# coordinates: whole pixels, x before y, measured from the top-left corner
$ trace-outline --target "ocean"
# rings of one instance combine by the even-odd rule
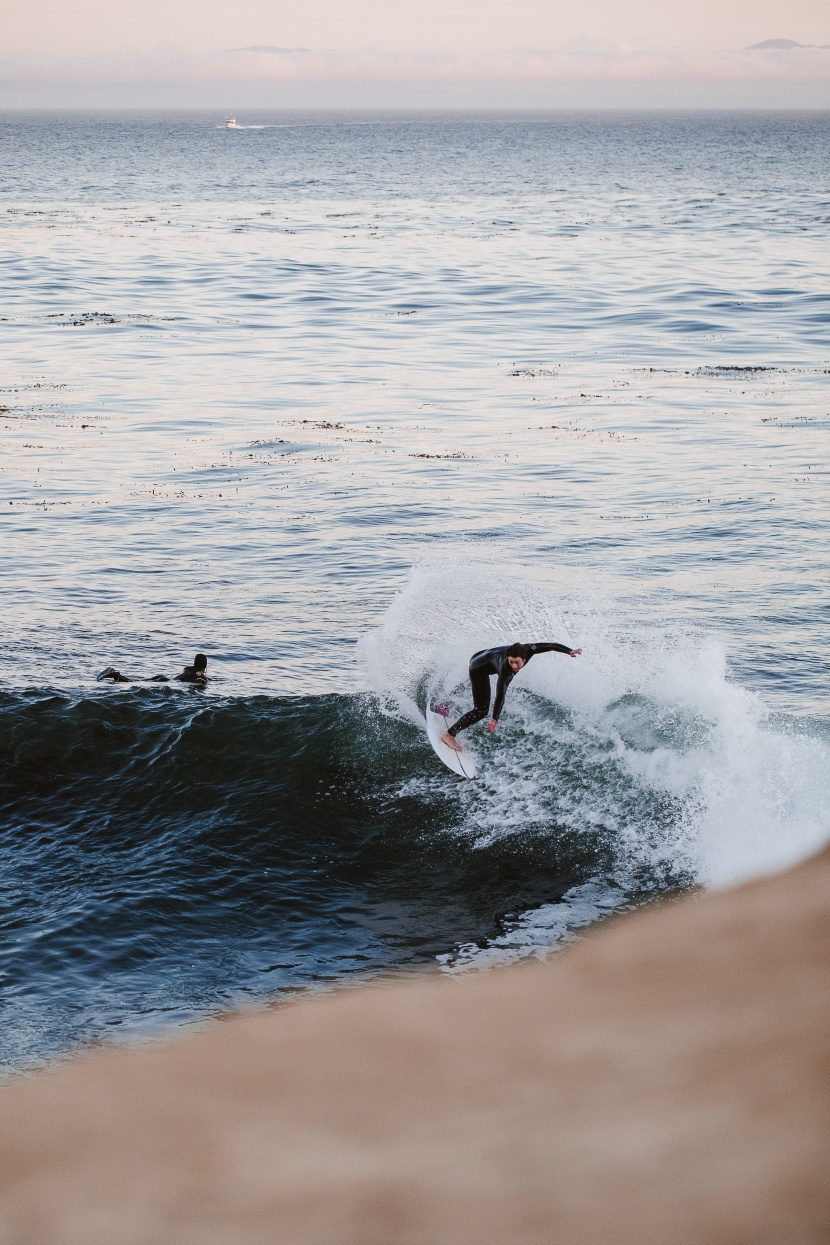
[[[598,920],[689,888],[726,885],[781,868],[815,850],[830,834],[830,710],[827,659],[830,389],[830,113],[253,113],[229,131],[217,113],[0,113],[2,264],[0,412],[3,621],[0,649],[0,1071],[13,1075],[94,1043],[158,1036],[238,1008],[418,970],[453,975],[551,952]],[[467,784],[441,766],[424,736],[423,707],[432,691],[462,691],[471,653],[511,640],[554,640],[583,648],[583,657],[540,656],[513,682],[497,732],[469,731],[480,777]],[[179,671],[199,650],[208,655],[208,688],[140,681]],[[137,681],[114,686],[95,679],[110,664]]]

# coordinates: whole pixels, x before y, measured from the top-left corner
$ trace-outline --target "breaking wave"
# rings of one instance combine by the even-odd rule
[[[524,914],[510,932],[475,953],[468,948],[446,959],[456,966],[545,950],[602,913],[678,887],[729,885],[789,865],[824,843],[830,826],[830,744],[826,724],[772,715],[755,693],[730,678],[726,652],[720,641],[662,620],[644,605],[594,588],[568,569],[546,573],[451,556],[422,562],[376,632],[362,646],[375,690],[388,715],[419,724],[427,689],[464,688],[467,660],[474,650],[515,640],[554,640],[583,647],[582,659],[539,655],[512,684],[497,732],[491,738],[475,727],[466,738],[479,759],[479,779],[461,784],[434,765],[432,776],[411,780],[408,788],[444,786],[459,810],[458,830],[475,848],[501,840],[547,842],[552,861],[565,865],[577,885],[549,911]]]

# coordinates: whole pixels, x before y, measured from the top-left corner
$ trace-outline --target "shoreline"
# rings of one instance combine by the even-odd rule
[[[825,1160],[830,1131],[826,1055],[830,1016],[830,848],[787,872],[739,887],[670,901],[623,915],[545,963],[520,964],[452,981],[426,979],[345,991],[246,1016],[166,1044],[94,1052],[0,1090],[0,1231],[12,1242],[230,1242],[429,1241],[457,1245],[511,1242],[643,1242],[814,1241],[825,1239],[830,1217]]]

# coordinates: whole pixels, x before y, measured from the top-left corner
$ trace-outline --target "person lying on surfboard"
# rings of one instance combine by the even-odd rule
[[[490,676],[494,674],[498,676],[492,716],[485,728],[488,733],[495,730],[502,709],[507,688],[514,677],[529,661],[534,655],[547,652],[558,652],[574,657],[581,655],[582,649],[571,649],[563,644],[542,642],[530,644],[515,643],[509,646],[496,647],[476,652],[470,660],[469,671],[474,707],[460,718],[441,736],[441,742],[458,752],[462,750],[454,736],[488,715],[491,695]]]
[[[172,677],[176,681],[204,686],[208,680],[206,672],[208,658],[203,653],[197,653],[191,666],[186,666],[180,674]],[[169,677],[163,674],[154,676],[141,680],[135,680],[123,674],[110,665],[96,676],[96,681],[110,681],[114,683],[130,683],[138,681],[157,682],[170,682]]]

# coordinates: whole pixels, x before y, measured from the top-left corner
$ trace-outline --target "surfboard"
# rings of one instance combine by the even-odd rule
[[[428,699],[426,711],[426,725],[428,738],[437,756],[449,769],[464,778],[475,778],[476,768],[474,758],[466,748],[458,752],[441,742],[441,737],[450,723],[457,716],[448,700],[432,694]]]

